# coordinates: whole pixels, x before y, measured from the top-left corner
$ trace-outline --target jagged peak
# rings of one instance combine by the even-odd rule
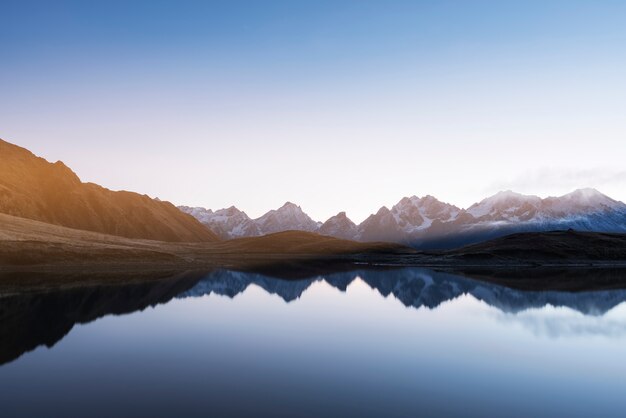
[[[596,198],[608,199],[613,200],[606,195],[600,192],[594,188],[580,188],[562,196],[564,198],[575,198],[584,199],[588,200]]]
[[[597,207],[599,208],[603,206],[612,207],[625,207],[626,205],[619,201],[615,200],[593,188],[581,188],[560,197],[552,197],[545,199],[558,208],[559,206],[562,210],[568,207],[562,205],[579,205],[585,207]]]
[[[295,207],[300,208],[300,206],[290,201],[286,201],[282,206],[283,207]]]
[[[541,199],[537,196],[533,195],[527,195],[516,192],[509,190],[500,191],[491,196],[484,199],[480,202],[493,201],[501,201],[510,199],[523,200],[534,200]]]
[[[232,205],[230,207],[221,209],[215,211],[215,214],[226,214],[230,215],[241,214],[245,215],[245,213],[237,208],[236,206]]]
[[[390,212],[390,209],[385,206],[383,206],[377,211],[376,215],[381,215],[386,214]]]
[[[440,200],[433,196],[429,194],[424,196],[420,199],[423,201],[435,201],[440,202]]]
[[[81,183],[81,181],[79,177],[74,171],[61,161],[59,160],[60,161],[56,161],[53,165],[57,171],[67,176],[73,182],[77,184]]]
[[[180,205],[181,206],[176,206],[181,210],[182,210],[186,212],[190,212],[191,211],[207,213],[212,214],[213,210],[201,206],[197,206],[193,207],[192,206]]]
[[[518,201],[529,200],[536,200],[538,201],[542,199],[538,196],[532,195],[527,195],[512,191],[513,190],[504,190],[496,193],[470,206],[470,208],[481,206],[485,204],[502,202],[510,200]]]
[[[504,190],[484,199],[481,201],[470,206],[470,207],[465,211],[476,218],[484,217],[482,216],[493,214],[497,207],[503,207],[514,208],[516,205],[524,203],[530,203],[536,206],[540,204],[542,200],[540,197],[532,195],[526,195],[509,190]]]
[[[335,215],[332,216],[326,221],[330,220],[337,219],[342,219],[347,218],[347,215],[345,211],[340,211],[342,212],[339,212]]]
[[[414,204],[418,204],[424,201],[428,196],[421,197],[414,195],[408,197],[404,197],[397,203],[402,204],[406,204],[410,203]]]
[[[345,211],[342,211],[337,214],[329,218],[325,223],[336,221],[340,221],[347,222],[354,224],[354,223],[347,215]]]
[[[223,209],[222,210],[222,211],[226,211],[230,213],[243,213],[243,211],[242,211],[235,206],[233,205],[230,206],[230,207]]]
[[[448,203],[443,202],[435,197],[431,195],[426,195],[421,197],[414,195],[402,198],[394,207],[408,205],[406,204],[411,204],[416,206],[429,205],[427,204],[437,203],[457,208],[453,205]]]

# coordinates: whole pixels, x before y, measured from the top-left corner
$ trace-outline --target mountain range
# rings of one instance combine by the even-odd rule
[[[519,232],[536,232],[573,229],[583,231],[626,233],[626,204],[612,199],[594,189],[577,190],[564,196],[543,198],[506,191],[498,193],[464,209],[438,200],[433,196],[403,198],[391,208],[383,207],[358,225],[349,219],[344,211],[321,223],[312,219],[298,206],[290,202],[256,219],[252,219],[236,207],[214,211],[199,207],[179,206],[182,211],[192,215],[222,238],[227,239],[260,235],[287,230],[302,230],[340,238],[365,242],[374,241],[385,241],[411,245],[416,248],[445,249],[470,244]]]
[[[382,207],[357,226],[343,211],[323,222],[315,221],[297,205],[290,202],[255,219],[233,206],[215,211],[199,207],[175,206],[170,203],[129,191],[112,191],[95,184],[82,182],[74,172],[60,161],[51,163],[18,146],[0,140],[0,213],[69,228],[130,238],[175,242],[208,242],[261,236],[286,231],[297,231],[362,242],[389,242],[412,246],[418,249],[450,249],[520,232],[540,232],[573,229],[579,231],[626,233],[626,205],[592,189],[580,189],[563,196],[543,198],[506,191],[498,193],[464,209],[441,201],[432,196],[406,197],[390,208]]]

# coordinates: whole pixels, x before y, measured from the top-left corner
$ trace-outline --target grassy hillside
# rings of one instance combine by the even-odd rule
[[[130,264],[154,268],[159,265],[176,267],[227,266],[249,261],[273,259],[328,257],[352,254],[394,254],[400,252],[413,252],[408,248],[396,244],[376,243],[358,243],[300,231],[290,231],[259,237],[207,243],[177,243],[148,240],[138,240],[63,227],[32,220],[0,214],[0,266],[31,266],[42,265],[65,266],[75,265],[94,266],[122,266]]]

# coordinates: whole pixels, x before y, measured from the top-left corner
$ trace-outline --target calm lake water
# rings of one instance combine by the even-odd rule
[[[455,275],[414,268],[334,273],[309,279],[287,281],[260,274],[216,270],[201,277],[179,277],[157,283],[85,288],[41,294],[5,295],[0,300],[0,416],[151,416],[280,417],[456,417],[554,417],[622,417],[626,407],[626,290],[610,290],[590,292],[520,291]]]

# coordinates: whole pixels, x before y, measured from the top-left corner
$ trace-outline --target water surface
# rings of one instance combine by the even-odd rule
[[[287,281],[260,274],[219,270],[199,276],[183,276],[153,283],[82,288],[52,292],[6,295],[0,299],[0,400],[3,416],[198,416],[235,417],[383,416],[388,417],[440,416],[580,416],[624,416],[626,383],[626,290],[574,292],[517,290],[447,273],[415,268],[388,270],[360,270]]]

